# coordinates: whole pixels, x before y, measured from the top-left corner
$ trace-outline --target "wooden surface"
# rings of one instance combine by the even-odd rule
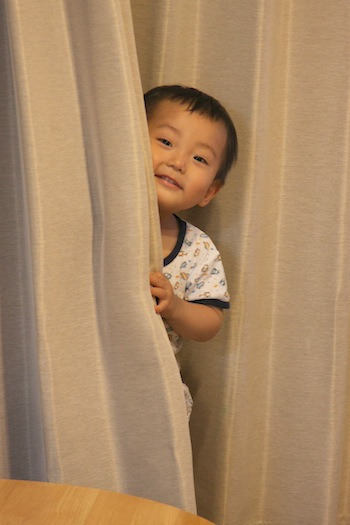
[[[0,525],[108,525],[212,525],[211,522],[197,516],[167,505],[145,499],[109,491],[68,485],[28,481],[8,480],[0,480]]]

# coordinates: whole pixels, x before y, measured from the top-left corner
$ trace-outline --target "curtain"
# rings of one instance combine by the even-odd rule
[[[195,511],[191,447],[177,366],[160,319],[154,313],[148,282],[149,270],[161,266],[160,237],[141,91],[162,83],[191,84],[217,97],[231,113],[239,135],[239,163],[210,207],[183,215],[209,233],[221,251],[232,296],[231,307],[219,336],[206,344],[187,343],[182,352],[182,370],[195,402],[190,425],[198,513],[221,525],[242,524],[300,525],[341,524],[350,522],[350,495],[349,236],[349,51],[350,7],[347,1],[216,1],[74,0],[6,0],[0,4],[0,215],[1,254],[0,259],[0,476],[87,485],[143,496]]]
[[[0,273],[1,291],[0,476],[84,485],[143,496],[193,511],[195,507],[190,437],[178,368],[160,318],[155,314],[149,288],[149,269],[161,268],[161,251],[158,221],[141,88],[129,1],[106,0],[7,0],[0,5],[1,134]]]
[[[184,379],[191,389],[195,401],[191,422],[196,490],[199,513],[219,524],[317,525],[350,523],[350,422],[349,223],[350,3],[346,0],[327,1],[229,0],[157,1],[131,0],[140,71],[144,90],[160,84],[177,83],[194,86],[217,97],[231,114],[238,130],[239,160],[223,189],[209,206],[183,215],[209,233],[221,251],[231,294],[231,308],[220,334],[209,343],[187,343],[181,354]]]

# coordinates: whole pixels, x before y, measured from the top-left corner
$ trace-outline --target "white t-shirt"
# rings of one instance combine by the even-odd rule
[[[163,273],[171,283],[175,294],[182,299],[196,303],[228,309],[230,297],[228,292],[225,274],[220,255],[211,239],[200,229],[176,216],[179,224],[179,235],[175,248],[164,260]],[[165,323],[166,329],[175,354],[182,348],[182,338],[169,326]]]

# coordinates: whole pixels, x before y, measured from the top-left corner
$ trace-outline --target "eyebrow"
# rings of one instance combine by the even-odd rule
[[[216,160],[217,156],[217,155],[213,147],[208,144],[202,142],[198,142],[197,144],[196,142],[196,146],[204,148],[211,151],[211,152]],[[169,124],[163,124],[158,126],[158,129],[162,129],[166,128],[169,129],[178,135],[180,134],[179,130],[175,127]]]
[[[200,142],[196,144],[197,146],[210,150],[216,160],[217,156],[217,155],[215,151],[210,145],[205,143]]]
[[[180,134],[179,130],[173,126],[169,124],[162,124],[158,126],[157,125],[157,129],[162,129],[166,128],[169,129],[174,132],[178,135]]]

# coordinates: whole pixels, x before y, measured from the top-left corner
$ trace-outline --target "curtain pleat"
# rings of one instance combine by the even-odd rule
[[[197,498],[199,513],[221,525],[246,524],[301,525],[350,523],[349,491],[350,467],[349,264],[350,247],[349,212],[350,6],[346,0],[297,2],[184,1],[172,2],[132,0],[134,27],[144,91],[158,84],[178,83],[198,87],[219,99],[232,115],[238,131],[239,161],[221,192],[207,208],[188,212],[184,216],[208,232],[222,253],[233,304],[220,334],[210,343],[187,343],[181,353],[182,373],[195,399],[191,425]]]
[[[190,439],[178,369],[161,320],[154,312],[149,286],[149,268],[161,268],[161,249],[147,134],[129,1],[7,0],[1,7],[1,245],[1,402],[0,406],[1,476],[77,484],[115,490],[150,498],[190,510],[195,510]]]

